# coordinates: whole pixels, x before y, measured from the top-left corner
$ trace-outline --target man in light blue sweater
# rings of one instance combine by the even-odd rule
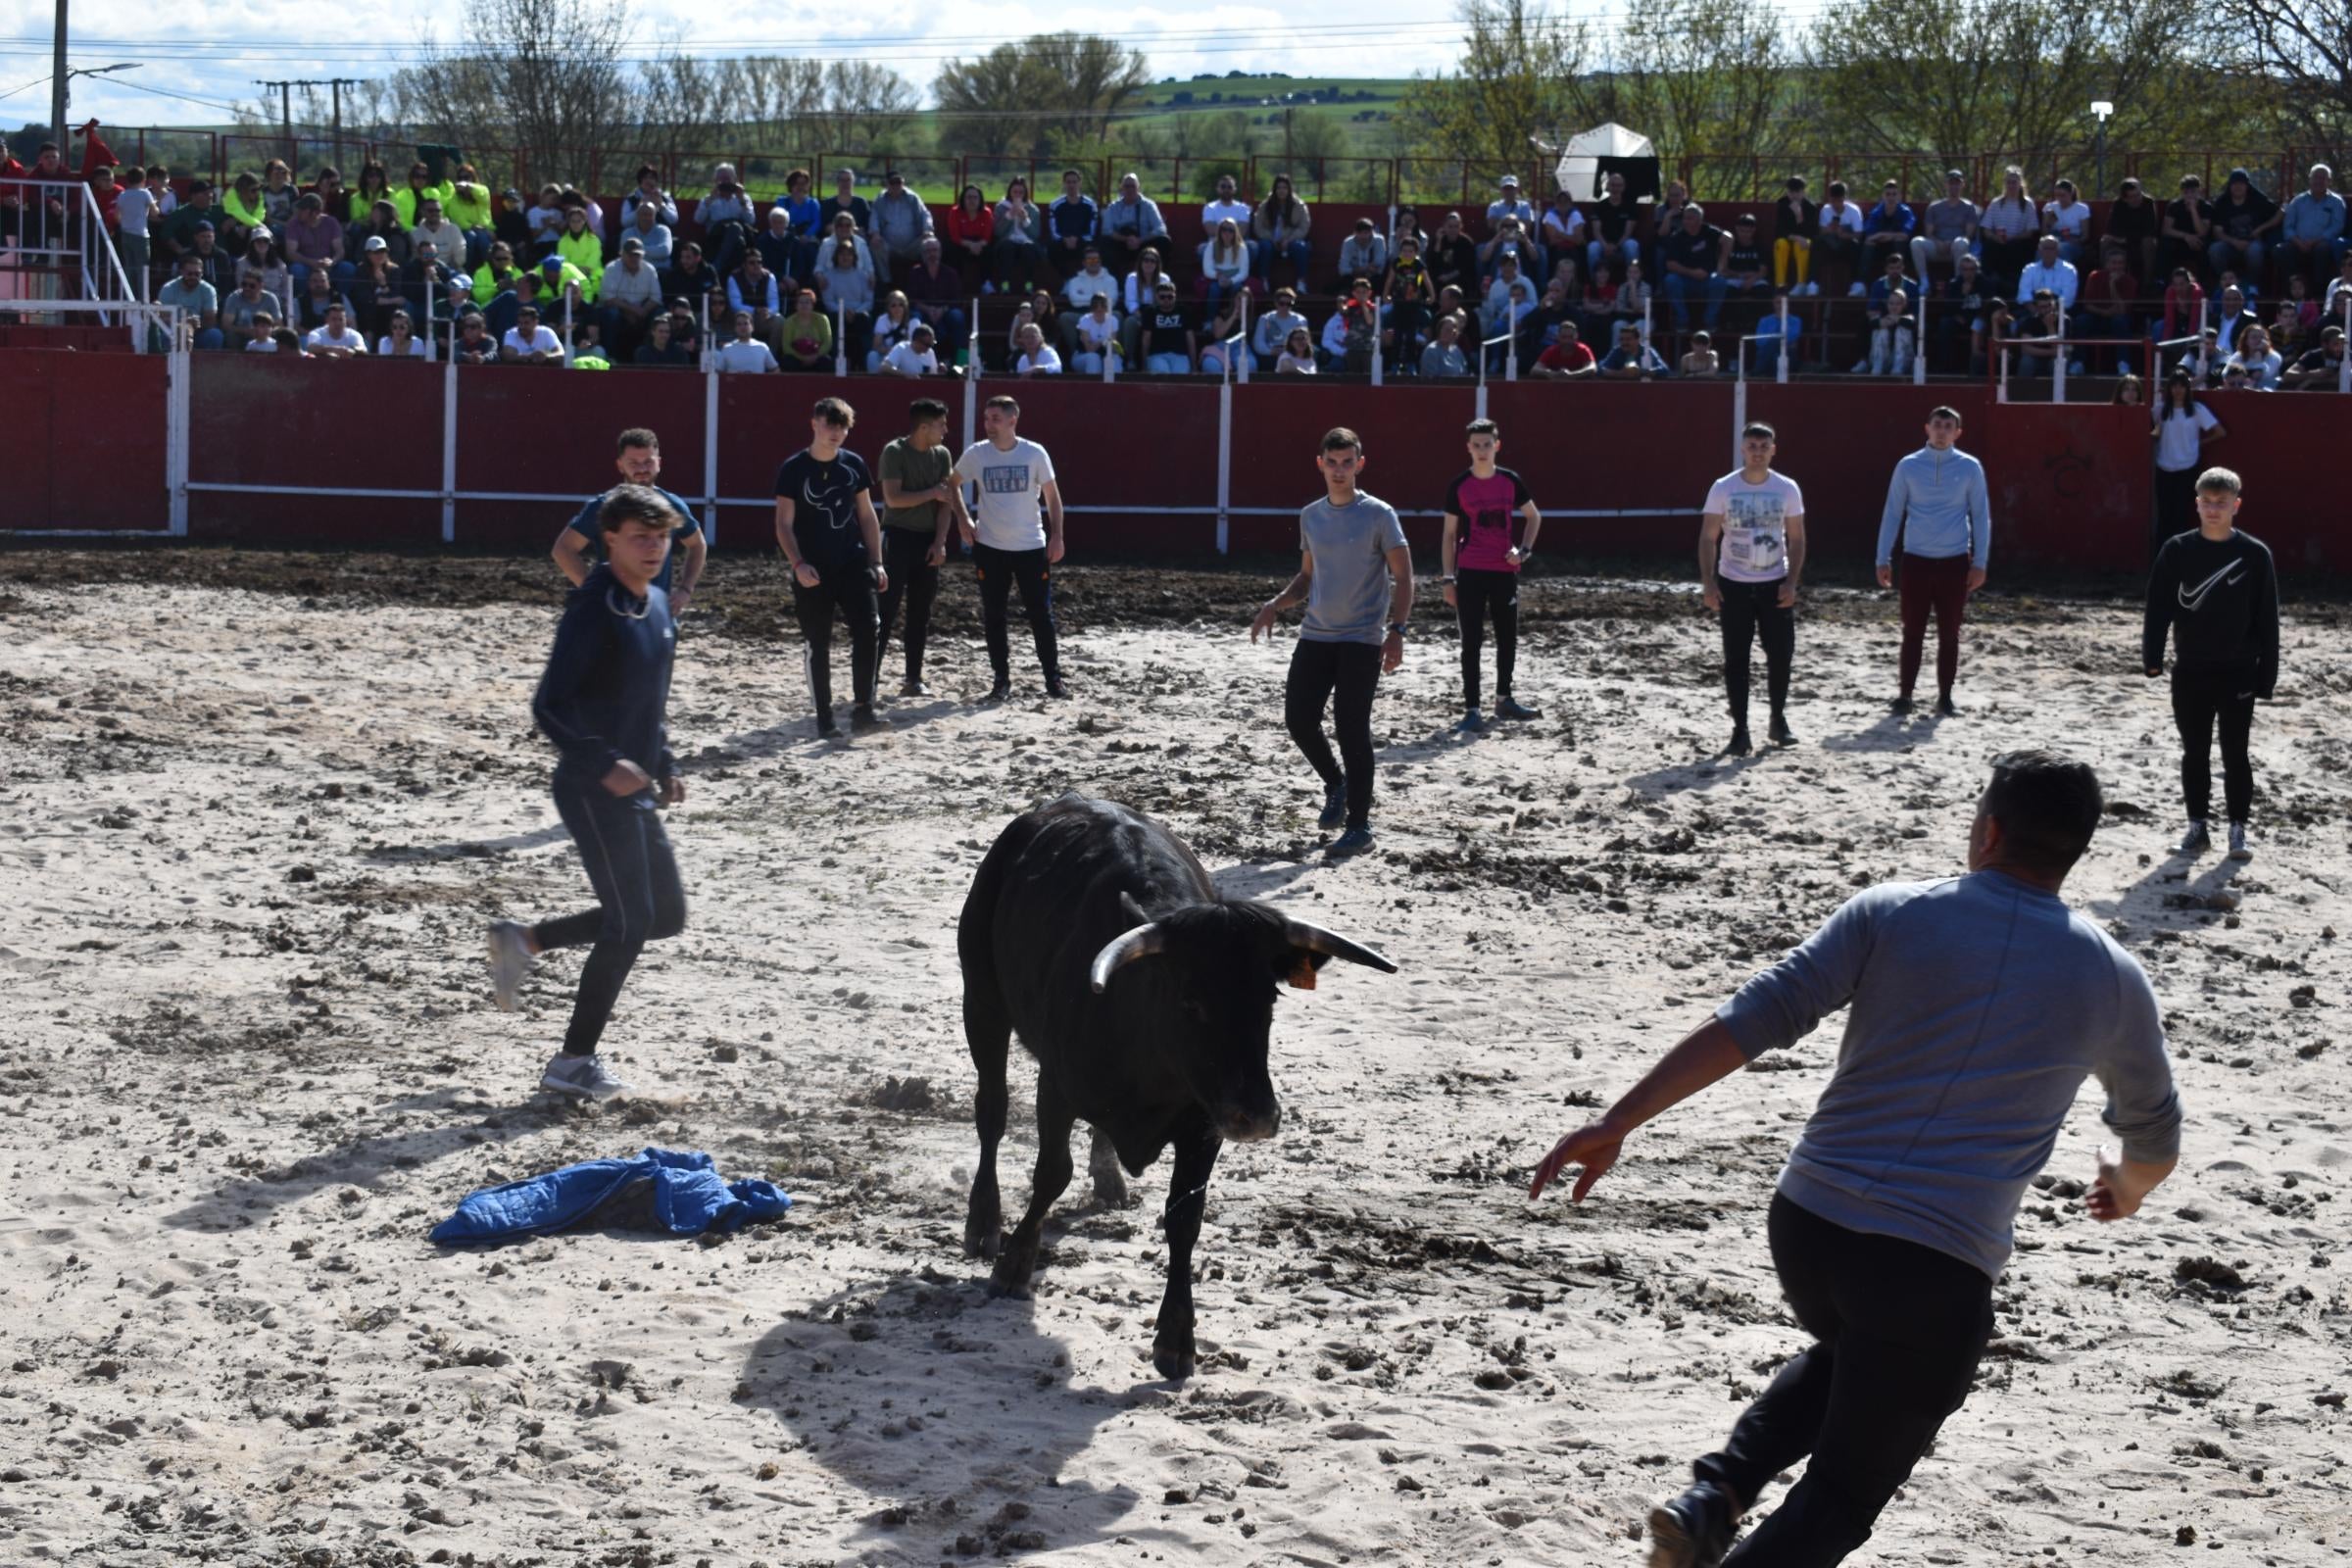
[[[1931,411],[1925,447],[1898,462],[1891,478],[1877,546],[1877,576],[1881,587],[1895,586],[1894,556],[1898,530],[1903,538],[1899,598],[1902,626],[1898,695],[1890,707],[1897,713],[1910,713],[1929,613],[1934,612],[1937,630],[1937,713],[1948,718],[1959,714],[1951,694],[1958,667],[1960,626],[1967,598],[1985,583],[1989,542],[1987,486],[1981,462],[1956,448],[1962,425],[1960,414],[1947,406]]]
[[[1638,1127],[1770,1050],[1794,1044],[1835,1009],[1851,1004],[1836,1068],[1780,1179],[1767,1223],[1774,1262],[1793,1314],[1815,1340],[1741,1416],[1723,1449],[1696,1461],[1694,1486],[1651,1513],[1652,1568],[1706,1568],[1723,1561],[1738,1520],[1774,1477],[1811,1455],[1803,1478],[1729,1560],[1739,1568],[1837,1564],[1869,1538],[1875,1519],[1968,1393],[1992,1326],[1990,1288],[2008,1259],[2020,1197],[2050,1154],[2083,1078],[2095,1075],[2107,1092],[2104,1120],[2122,1146],[2102,1154],[2082,1206],[2100,1222],[2129,1217],[2175,1166],[2180,1121],[2155,998],[2137,962],[2057,895],[2101,818],[2102,793],[2089,765],[2045,751],[1998,757],[1970,829],[1966,877],[1876,886],[1853,897],[1782,962],[1752,979],[1596,1121],[1564,1137],[1536,1170],[1533,1197],[1571,1163],[1582,1167],[1571,1194],[1581,1201]]]

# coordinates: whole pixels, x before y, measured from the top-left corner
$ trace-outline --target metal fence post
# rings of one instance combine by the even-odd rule
[[[1216,529],[1216,550],[1221,557],[1230,553],[1229,506],[1231,476],[1233,389],[1230,382],[1221,381],[1219,388],[1219,431],[1216,478],[1217,513]]]
[[[441,535],[443,544],[454,543],[456,532],[456,504],[459,419],[458,401],[458,357],[453,353],[445,363],[443,385],[443,427]]]

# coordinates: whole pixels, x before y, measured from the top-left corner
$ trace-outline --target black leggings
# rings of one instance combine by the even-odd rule
[[[1768,665],[1768,699],[1773,716],[1783,715],[1789,686],[1794,637],[1794,611],[1778,603],[1785,579],[1756,583],[1718,579],[1723,601],[1721,623],[1726,686],[1731,714],[1739,727],[1747,723],[1751,645],[1760,632]]]
[[[1285,723],[1296,745],[1327,785],[1346,784],[1348,827],[1363,827],[1368,821],[1373,793],[1374,755],[1369,719],[1381,670],[1382,646],[1358,642],[1311,641],[1301,638],[1296,645],[1285,688]],[[1326,704],[1330,704],[1341,755],[1337,761],[1321,727]]]
[[[973,551],[981,591],[984,636],[995,676],[1002,681],[1009,676],[1008,599],[1016,584],[1032,634],[1041,670],[1049,682],[1059,678],[1055,622],[1053,612],[1050,566],[1045,547],[1022,551],[1006,551],[975,543]]]
[[[879,597],[877,661],[885,654],[903,598],[907,612],[904,635],[906,681],[919,681],[939,569],[928,562],[933,535],[929,532],[887,526],[882,529],[888,586]]]
[[[2195,509],[2196,483],[2202,468],[2193,465],[2188,468],[2178,470],[2156,469],[2154,482],[2155,498],[2155,519],[2151,544],[2151,559],[2167,540],[2180,533],[2194,530],[2199,526]]]
[[[1457,568],[1455,586],[1465,706],[1475,709],[1481,703],[1480,660],[1487,616],[1491,614],[1494,623],[1496,666],[1495,693],[1498,702],[1512,697],[1516,648],[1518,573],[1509,570]]]
[[[537,925],[530,935],[540,952],[594,943],[581,973],[572,1015],[562,1050],[568,1055],[593,1054],[618,995],[645,942],[675,936],[685,925],[687,901],[662,819],[647,795],[616,799],[595,781],[581,782],[560,773],[553,783],[557,808],[581,856],[600,907]]]
[[[834,612],[837,606],[848,626],[852,647],[854,703],[867,708],[873,701],[877,659],[877,618],[874,588],[870,572],[861,562],[821,568],[820,584],[812,590],[793,579],[793,601],[806,641],[808,676],[813,707],[820,722],[829,722],[832,710],[830,655]]]
[[[1992,1326],[1989,1277],[1956,1257],[1913,1242],[1846,1230],[1776,1194],[1767,1222],[1772,1253],[1789,1307],[1816,1343],[1783,1366],[1765,1392],[1743,1412],[1724,1449],[1696,1461],[1695,1474],[1726,1488],[1744,1511],[1774,1476],[1811,1455],[1804,1474],[1772,1515],[1728,1557],[1727,1568],[1807,1568],[1838,1563],[1868,1540],[1877,1515],[1906,1479],[1945,1419],[1964,1403]]]
[[[2243,823],[2248,819],[2253,790],[2249,746],[2255,704],[2253,673],[2241,666],[2186,667],[2176,665],[2172,677],[2172,705],[2182,747],[2180,772],[2188,817],[2206,821],[2211,806],[2211,747],[2217,719],[2224,766],[2225,807],[2229,822]]]

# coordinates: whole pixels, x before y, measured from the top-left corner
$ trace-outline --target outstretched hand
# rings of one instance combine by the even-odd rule
[[[1622,1149],[1622,1135],[1603,1121],[1581,1127],[1563,1137],[1537,1167],[1529,1193],[1531,1200],[1540,1197],[1570,1163],[1583,1166],[1571,1189],[1571,1201],[1581,1201],[1616,1161]]]
[[[1270,600],[1261,606],[1250,624],[1250,640],[1254,644],[1263,636],[1270,636],[1275,626],[1279,612],[1278,602]]]
[[[2085,1209],[2095,1221],[2108,1222],[2128,1217],[2136,1212],[2144,1195],[2135,1192],[2123,1180],[2119,1162],[2107,1152],[2102,1152],[2097,1160],[2097,1176],[2083,1200]]]

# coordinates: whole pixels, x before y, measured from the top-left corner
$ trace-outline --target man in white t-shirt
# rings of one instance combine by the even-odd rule
[[[1243,237],[1243,245],[1254,258],[1256,247],[1250,235],[1252,213],[1250,207],[1238,199],[1236,182],[1231,174],[1219,176],[1215,186],[1216,198],[1202,207],[1202,234],[1212,239],[1217,233],[1219,223],[1227,220],[1234,220]]]
[[[1009,643],[1006,612],[1010,589],[1018,587],[1049,697],[1069,696],[1059,670],[1049,568],[1063,557],[1063,506],[1049,454],[1040,444],[1018,437],[1019,405],[1014,398],[1002,394],[988,399],[981,417],[987,439],[966,449],[954,467],[956,481],[975,483],[978,493],[974,520],[963,528],[964,541],[972,550],[981,589],[984,633],[995,676],[988,701],[1002,701],[1009,695]]]
[[[940,368],[935,348],[935,334],[929,323],[918,321],[912,328],[907,338],[893,346],[883,361],[883,368],[890,373],[912,378],[940,374]]]
[[[552,329],[542,324],[537,307],[526,304],[517,309],[515,325],[502,335],[499,358],[505,363],[561,364],[564,357],[562,341]]]
[[[1805,552],[1802,496],[1795,482],[1770,468],[1778,441],[1772,425],[1753,421],[1742,430],[1742,467],[1713,482],[1705,502],[1697,551],[1704,606],[1721,616],[1726,687],[1735,727],[1727,752],[1741,757],[1752,750],[1747,724],[1750,650],[1759,631],[1767,657],[1771,745],[1787,747],[1796,742],[1784,717],[1793,655],[1794,609]]]
[[[753,313],[739,310],[732,317],[732,338],[716,350],[713,357],[718,369],[729,372],[761,373],[780,371],[780,366],[768,344],[756,335]]]
[[[365,337],[349,325],[344,306],[339,302],[327,307],[322,324],[309,333],[304,341],[309,352],[318,357],[337,358],[364,356],[368,351]]]

